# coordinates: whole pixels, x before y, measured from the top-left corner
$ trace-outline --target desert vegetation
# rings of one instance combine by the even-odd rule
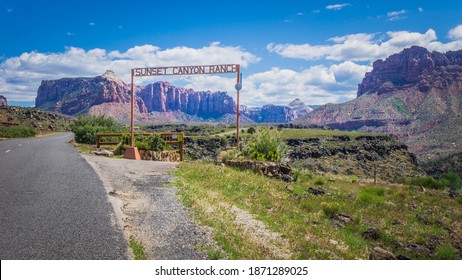
[[[36,133],[32,128],[25,126],[10,126],[6,127],[0,127],[0,138],[17,138],[28,137],[32,137],[36,135]]]
[[[173,184],[179,188],[179,193],[184,204],[189,207],[196,222],[212,228],[214,238],[220,248],[202,248],[214,259],[346,259],[392,258],[399,259],[462,259],[462,211],[461,180],[458,172],[446,171],[431,177],[418,168],[416,158],[407,152],[407,147],[390,135],[384,135],[270,124],[263,126],[248,125],[242,128],[240,146],[236,147],[235,126],[202,124],[172,125],[163,126],[153,125],[142,127],[143,132],[185,131],[185,140],[187,161],[178,166]],[[290,179],[284,180],[261,175],[254,171],[228,166],[225,162],[238,160],[290,165]],[[92,132],[124,132],[124,128],[103,117],[93,117],[89,119],[78,118],[73,128],[78,132],[78,127],[97,126]],[[154,134],[149,136],[137,136],[134,144],[141,150],[168,150],[162,138]],[[125,133],[116,149],[121,149],[128,144],[129,136]],[[82,139],[90,144],[94,134],[85,133]]]
[[[33,108],[25,108],[12,106],[8,107],[4,106],[0,106],[0,138],[10,138],[33,137],[37,134],[45,134],[62,131],[68,131],[72,122],[70,118],[56,113],[46,112],[42,110]]]
[[[184,203],[193,210],[193,216],[197,221],[214,229],[214,237],[223,249],[223,252],[208,252],[213,256],[234,259],[369,259],[375,247],[383,248],[399,259],[460,259],[462,255],[462,198],[450,196],[447,190],[436,189],[432,186],[423,187],[413,184],[392,184],[384,183],[374,184],[372,180],[358,180],[354,177],[314,173],[308,170],[300,171],[296,181],[286,182],[225,166],[219,166],[209,163],[194,161],[181,164],[175,173],[176,179],[174,183],[179,189]],[[240,222],[238,211],[246,212],[251,219],[246,223]],[[257,231],[253,228],[254,220],[264,223],[264,229]],[[265,236],[270,233],[278,238],[269,239]]]

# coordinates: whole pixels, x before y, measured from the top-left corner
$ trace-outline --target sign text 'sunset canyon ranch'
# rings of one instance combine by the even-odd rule
[[[235,64],[226,64],[222,65],[213,65],[191,66],[184,66],[162,67],[134,68],[134,76],[152,76],[175,75],[183,75],[206,74],[218,74],[235,73],[239,71],[239,65]]]

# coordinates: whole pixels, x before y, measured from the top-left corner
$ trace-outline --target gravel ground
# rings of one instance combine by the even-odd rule
[[[125,235],[128,241],[129,236],[134,236],[136,240],[142,242],[148,259],[172,260],[186,259],[190,260],[199,259],[207,259],[207,253],[200,251],[196,248],[212,244],[209,229],[195,225],[190,219],[187,208],[180,203],[176,187],[164,186],[173,179],[169,172],[175,169],[177,163],[150,161],[140,161],[117,159],[88,155],[82,155],[93,168],[105,185],[109,198],[117,217],[117,222],[124,230]]]

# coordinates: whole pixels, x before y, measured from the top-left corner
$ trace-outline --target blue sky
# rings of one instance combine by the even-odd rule
[[[376,59],[382,59],[407,47],[418,45],[441,52],[462,49],[462,2],[454,0],[426,1],[409,0],[367,1],[286,0],[282,1],[136,1],[36,1],[0,0],[0,93],[12,101],[34,101],[41,80],[83,76],[90,77],[104,73],[106,69],[111,69],[128,83],[131,67],[239,63],[243,66],[244,81],[241,98],[243,104],[254,106],[266,104],[287,104],[296,97],[309,104],[339,103],[355,98],[357,85]],[[235,79],[232,75],[214,76],[209,75],[164,78],[179,86],[191,87],[197,90],[227,91],[233,96]],[[157,81],[159,76],[136,80],[137,85]]]

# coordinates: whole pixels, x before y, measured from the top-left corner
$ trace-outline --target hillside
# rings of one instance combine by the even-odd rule
[[[442,53],[428,51],[420,47],[413,47],[391,56],[384,61],[380,60],[374,62],[372,71],[366,75],[362,82],[358,87],[358,98],[342,104],[328,104],[320,107],[303,117],[294,121],[294,123],[323,125],[338,129],[380,133],[392,133],[407,144],[412,152],[424,161],[439,158],[461,150],[462,144],[462,115],[462,51]]]
[[[12,127],[17,126],[26,126],[31,128],[38,133],[46,133],[58,131],[65,131],[70,130],[71,118],[64,116],[60,114],[49,112],[44,111],[40,109],[16,107],[12,106],[8,107],[0,106],[0,126]]]
[[[248,172],[244,172],[232,168],[197,162],[184,162],[175,172],[176,178],[174,182],[186,206],[190,207],[196,221],[211,228],[214,238],[222,249],[205,248],[211,258],[246,259],[426,259],[461,259],[462,252],[461,198],[451,198],[446,191],[426,189],[414,186],[377,184],[340,176],[321,176],[308,171],[301,173],[297,181],[289,183]]]

